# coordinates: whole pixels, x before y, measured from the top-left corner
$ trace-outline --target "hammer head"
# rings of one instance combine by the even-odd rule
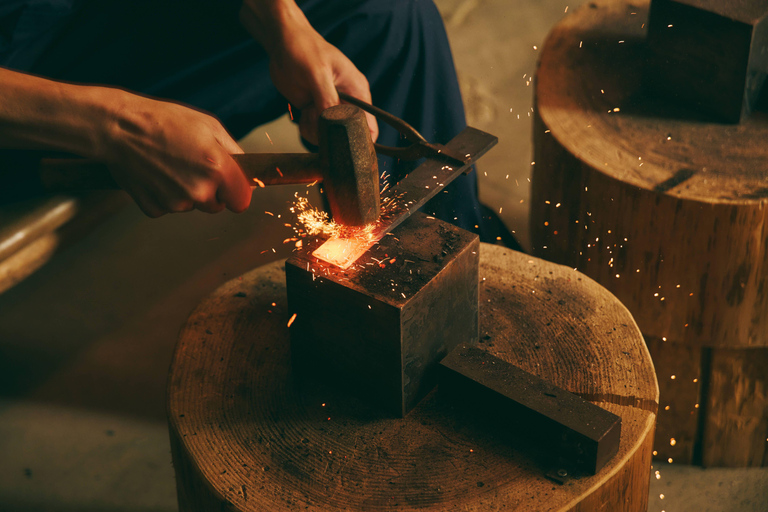
[[[380,200],[378,166],[376,154],[364,112],[354,105],[342,104],[327,109],[321,113],[319,121],[319,153],[324,185],[332,216],[336,222],[347,225],[364,225],[379,219]]]

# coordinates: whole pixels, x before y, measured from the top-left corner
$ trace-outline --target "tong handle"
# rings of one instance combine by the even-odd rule
[[[430,143],[414,128],[404,120],[392,114],[345,93],[339,92],[339,98],[368,112],[397,130],[401,134],[413,144],[407,147],[395,147],[373,144],[377,153],[403,160],[415,160],[425,157],[438,158],[449,162],[454,165],[458,164],[463,166],[471,161],[465,156],[451,153],[443,145]]]
[[[338,92],[340,99],[356,106],[382,120],[394,128],[408,140],[414,143],[427,143],[426,139],[414,128],[406,122],[390,113],[347,94],[342,92]],[[388,156],[396,156],[397,153],[402,151],[405,148],[397,148],[378,144],[374,144],[377,151]]]

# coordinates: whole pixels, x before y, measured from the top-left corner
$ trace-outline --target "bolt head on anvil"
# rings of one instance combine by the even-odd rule
[[[478,338],[478,292],[479,236],[417,212],[362,256],[353,266],[346,270],[321,262],[312,256],[309,249],[296,253],[285,263],[289,311],[296,314],[290,333],[294,375],[301,379],[308,376],[333,384],[361,397],[373,405],[399,417],[403,416],[436,386],[438,362],[459,343],[470,343]]]
[[[738,123],[754,109],[768,71],[768,0],[741,0],[737,2],[718,0],[653,0],[650,9],[647,40],[649,56],[644,78],[644,85],[652,93],[687,104],[720,121]]]

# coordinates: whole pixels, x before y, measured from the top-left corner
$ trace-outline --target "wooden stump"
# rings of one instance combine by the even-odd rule
[[[484,511],[493,510],[545,511],[646,510],[658,392],[651,360],[637,327],[628,311],[606,290],[576,271],[483,243],[481,247],[480,325],[481,347],[594,402],[623,418],[620,452],[599,474],[558,484],[544,477],[547,468],[529,451],[483,429],[430,394],[404,419],[391,418],[355,399],[318,385],[302,389],[292,380],[283,261],[261,267],[220,287],[192,313],[180,336],[170,373],[168,395],[170,434],[181,511],[384,510]]]
[[[658,373],[661,397],[656,449],[662,458],[718,466],[758,466],[768,464],[768,317],[766,201],[768,189],[768,115],[758,112],[738,126],[697,122],[695,113],[646,95],[641,90],[648,2],[599,1],[586,4],[554,27],[542,50],[536,81],[534,141],[535,163],[532,188],[531,231],[535,255],[579,269],[613,292],[630,309],[646,339]]]

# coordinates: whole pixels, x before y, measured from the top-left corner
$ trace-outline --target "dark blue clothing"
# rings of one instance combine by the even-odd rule
[[[238,23],[239,1],[191,0],[0,0],[0,66],[66,81],[112,85],[155,96],[183,102],[215,114],[236,139],[257,126],[285,114],[288,103],[271,84],[266,53]],[[430,141],[445,143],[465,128],[464,113],[451,53],[441,18],[432,0],[299,0],[299,4],[317,31],[349,57],[370,81],[373,103],[410,123]],[[459,178],[425,208],[440,218],[476,232],[475,225],[482,225],[474,173]],[[379,165],[396,181],[412,169],[416,163],[382,158]],[[386,145],[402,145],[398,133],[382,123],[379,142]]]

